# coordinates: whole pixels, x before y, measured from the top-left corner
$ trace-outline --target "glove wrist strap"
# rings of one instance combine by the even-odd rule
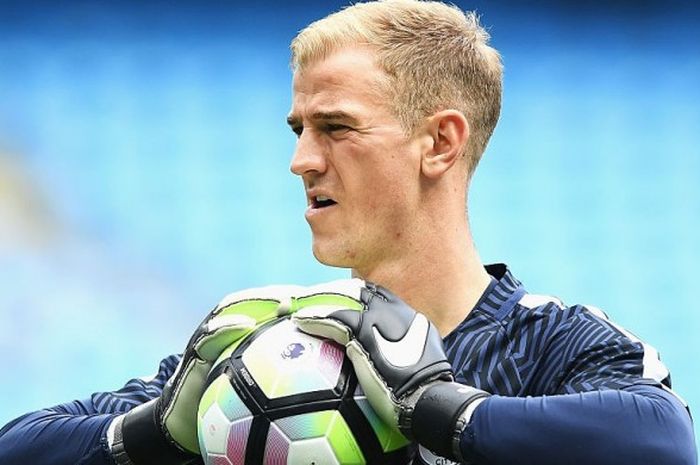
[[[175,465],[184,465],[196,458],[194,455],[180,450],[173,442],[169,441],[165,434],[160,427],[157,418],[157,398],[133,409],[124,416],[121,424],[116,424],[115,438],[121,436],[122,442],[120,457],[115,457],[119,465],[144,465],[156,463],[165,463]],[[113,449],[113,456],[119,451]]]
[[[118,465],[134,465],[130,459],[124,448],[122,432],[122,428],[124,417],[124,415],[119,415],[111,424],[108,431],[108,441],[110,453],[114,462]]]
[[[459,440],[465,425],[464,413],[475,401],[491,396],[486,392],[478,389],[453,382],[436,382],[427,386],[416,402],[412,415],[412,435],[420,444],[443,457],[454,459],[460,459]]]

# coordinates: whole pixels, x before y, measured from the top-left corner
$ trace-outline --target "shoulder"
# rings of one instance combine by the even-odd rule
[[[540,389],[558,393],[579,392],[597,389],[619,389],[635,384],[650,384],[670,386],[670,373],[661,360],[656,349],[613,321],[598,307],[586,304],[566,305],[559,298],[544,295],[524,294],[514,308],[506,324],[513,337],[532,341],[532,357],[541,359],[544,376],[539,379]]]
[[[560,337],[566,335],[582,337],[593,336],[592,342],[598,341],[599,338],[610,339],[627,338],[626,333],[620,328],[611,322],[603,311],[594,306],[581,304],[567,305],[557,297],[548,295],[532,294],[524,292],[520,297],[503,321],[504,328],[511,334],[515,336],[523,332],[535,332],[538,338]]]
[[[504,328],[515,337],[523,332],[535,332],[538,338],[544,338],[561,337],[578,340],[585,339],[588,344],[596,344],[602,342],[620,341],[634,343],[642,342],[623,328],[610,320],[602,310],[595,306],[581,304],[567,305],[557,297],[549,295],[532,294],[524,292],[520,297],[503,321]]]

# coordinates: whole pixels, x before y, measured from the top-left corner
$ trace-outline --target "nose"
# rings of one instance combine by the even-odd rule
[[[298,138],[294,154],[290,166],[290,171],[296,175],[301,176],[316,173],[322,173],[326,171],[327,163],[324,148],[316,136],[314,135],[312,130],[305,130]]]

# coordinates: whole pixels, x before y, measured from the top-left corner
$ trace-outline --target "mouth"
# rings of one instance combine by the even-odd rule
[[[307,220],[312,217],[330,210],[334,210],[331,208],[338,204],[334,199],[324,195],[314,195],[308,197],[308,207],[306,213]]]
[[[332,198],[320,195],[311,197],[311,203],[310,207],[314,209],[320,209],[327,208],[338,203],[332,199]]]

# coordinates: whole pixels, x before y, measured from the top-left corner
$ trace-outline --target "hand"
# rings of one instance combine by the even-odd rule
[[[347,354],[352,362],[360,384],[373,408],[386,423],[395,427],[403,434],[444,457],[461,459],[459,437],[474,406],[490,394],[483,391],[453,382],[453,375],[442,346],[442,340],[434,325],[385,288],[357,279],[344,282],[344,292],[359,303],[359,309],[323,307],[310,307],[299,311],[292,318],[301,330],[310,334],[328,338],[345,345]]]
[[[241,340],[259,324],[288,314],[301,307],[314,296],[308,293],[314,289],[297,286],[270,286],[262,288],[251,289],[232,294],[223,299],[208,315],[193,334],[173,375],[166,384],[160,397],[135,408],[126,414],[117,418],[110,427],[110,448],[117,465],[165,464],[169,465],[186,464],[198,459],[199,449],[197,437],[197,409],[209,371],[222,352],[237,340]]]

